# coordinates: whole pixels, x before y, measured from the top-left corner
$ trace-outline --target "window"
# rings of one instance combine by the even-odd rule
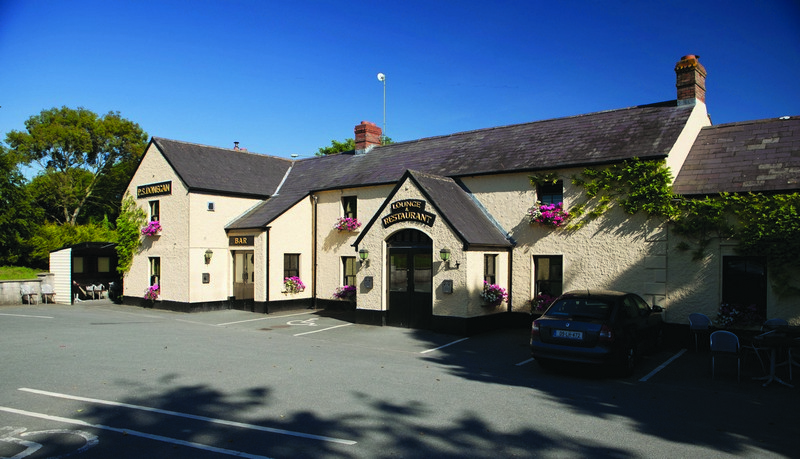
[[[349,218],[357,218],[357,196],[348,196],[342,198],[342,204],[344,217]]]
[[[98,262],[98,272],[102,273],[106,273],[110,272],[110,257],[98,257],[97,264]]]
[[[150,269],[150,286],[156,285],[160,285],[160,274],[161,268],[160,261],[160,257],[149,257]]]
[[[154,201],[150,201],[149,203],[150,211],[150,221],[160,221],[160,205],[158,200]]]
[[[537,187],[537,200],[543,204],[555,204],[563,202],[563,181],[559,181],[554,184],[542,184]]]
[[[722,303],[744,307],[755,306],[755,312],[759,320],[766,320],[767,314],[766,304],[768,287],[767,276],[767,266],[766,259],[762,257],[742,256],[723,256],[722,286]]]
[[[342,285],[351,286],[356,286],[356,257],[342,257],[343,276],[343,280]]]
[[[563,265],[562,256],[534,256],[534,273],[535,277],[534,288],[534,298],[543,294],[553,297],[557,297],[563,293]]]
[[[72,260],[72,272],[75,273],[84,273],[84,258],[82,257],[73,257]]]
[[[299,262],[300,254],[284,254],[284,278],[295,277],[299,277]]]
[[[497,255],[493,254],[485,254],[484,257],[484,281],[490,284],[496,284],[496,263]]]

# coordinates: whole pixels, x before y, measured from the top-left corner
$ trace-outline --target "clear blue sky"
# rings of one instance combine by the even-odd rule
[[[364,119],[383,125],[383,86],[375,76],[382,71],[386,76],[386,135],[400,141],[676,99],[674,64],[685,54],[697,54],[707,70],[707,104],[714,124],[800,114],[800,4],[797,0],[521,1],[386,1],[156,0],[0,0],[0,136],[24,128],[25,119],[51,107],[83,107],[101,115],[112,110],[139,124],[151,136],[231,148],[235,140],[250,151],[288,157],[292,154],[310,156],[333,139],[353,138],[353,127]]]

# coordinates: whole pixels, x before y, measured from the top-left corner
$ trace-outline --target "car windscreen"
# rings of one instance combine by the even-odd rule
[[[572,318],[609,319],[612,311],[612,303],[597,299],[587,298],[569,298],[560,300],[555,303],[546,311],[545,315],[550,316],[568,317]]]

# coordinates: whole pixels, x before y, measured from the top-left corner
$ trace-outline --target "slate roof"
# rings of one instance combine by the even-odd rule
[[[155,144],[178,175],[191,191],[234,195],[248,197],[266,198],[273,194],[283,179],[291,164],[290,160],[282,158],[229,149],[206,146],[154,137],[150,142]]]
[[[477,175],[532,171],[609,164],[636,157],[647,159],[665,158],[686,124],[693,106],[678,106],[675,101],[507,126],[490,128],[375,147],[368,153],[361,155],[350,153],[319,157],[297,161],[279,194],[232,223],[228,229],[262,228],[309,193],[315,191],[396,183],[408,169],[453,178]]]
[[[732,123],[702,128],[676,178],[673,188],[674,193],[685,195],[710,195],[722,192],[740,193],[747,192],[795,192],[800,190],[800,117],[787,117],[783,118]]]
[[[486,247],[512,247],[512,243],[506,235],[481,207],[454,179],[415,171],[407,171],[401,179],[387,200],[391,200],[394,193],[406,179],[412,180],[424,195],[428,203],[434,207],[439,215],[451,227],[462,242],[465,248]],[[385,209],[380,209],[369,223],[363,229],[353,245],[357,246],[360,241],[368,232],[368,228],[380,221],[381,216],[385,213]]]

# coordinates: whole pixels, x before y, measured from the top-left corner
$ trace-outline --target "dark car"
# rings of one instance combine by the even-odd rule
[[[556,361],[582,363],[613,367],[628,375],[632,374],[634,366],[641,353],[659,347],[663,333],[662,307],[651,307],[637,294],[603,290],[582,290],[568,292],[558,297],[542,316],[533,321],[530,340],[532,356],[544,368]]]

